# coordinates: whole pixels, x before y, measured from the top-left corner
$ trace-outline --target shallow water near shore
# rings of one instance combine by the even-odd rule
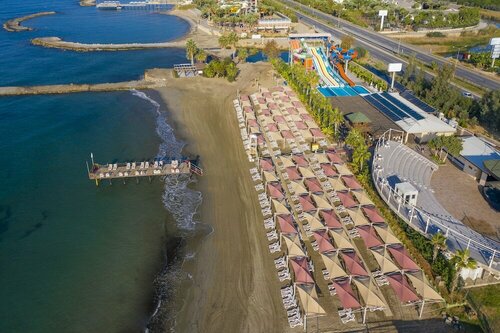
[[[116,92],[112,93],[88,93],[67,95],[0,98],[0,162],[2,174],[0,192],[0,332],[135,332],[144,330],[155,307],[153,300],[168,301],[168,293],[163,294],[173,276],[174,258],[183,236],[194,227],[194,213],[202,198],[199,193],[188,188],[189,179],[172,179],[166,184],[157,179],[150,183],[146,180],[108,183],[104,182],[98,187],[87,179],[85,162],[92,151],[97,163],[147,159],[157,156],[179,157],[184,143],[176,139],[164,108],[152,92]],[[64,83],[93,83],[137,79],[145,69],[185,62],[185,51],[180,49],[100,53],[80,53],[40,48],[29,44],[29,38],[41,36],[57,36],[83,42],[152,42],[177,38],[187,31],[187,23],[175,17],[138,11],[118,13],[100,13],[94,8],[81,8],[76,1],[58,1],[48,2],[7,0],[0,15],[1,21],[40,11],[54,10],[61,14],[25,21],[25,25],[35,27],[36,31],[17,33],[0,32],[2,55],[0,59],[0,86]],[[82,29],[83,22],[94,23]],[[172,266],[164,267],[167,257]]]

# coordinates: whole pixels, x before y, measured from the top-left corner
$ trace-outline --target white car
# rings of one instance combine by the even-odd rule
[[[469,92],[466,91],[462,92],[462,95],[465,97],[469,98],[473,98],[473,95]]]

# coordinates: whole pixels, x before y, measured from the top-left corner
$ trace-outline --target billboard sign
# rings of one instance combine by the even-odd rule
[[[402,69],[402,63],[390,63],[388,66],[388,72],[400,72]]]
[[[379,10],[379,14],[377,15],[382,16],[387,16],[388,14],[388,10]]]
[[[496,44],[492,46],[491,57],[492,58],[496,59],[499,58],[500,54],[500,44]],[[498,38],[499,39],[500,41],[500,38]]]
[[[497,38],[493,38],[490,40],[490,44],[488,45],[491,45],[495,47],[495,46],[500,45],[500,37],[495,37]]]

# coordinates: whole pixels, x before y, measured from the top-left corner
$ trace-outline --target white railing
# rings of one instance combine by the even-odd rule
[[[499,250],[483,244],[464,235],[460,232],[443,223],[438,219],[426,212],[404,201],[402,197],[390,186],[385,178],[379,176],[382,170],[375,166],[380,147],[389,141],[394,141],[402,143],[402,139],[403,135],[399,136],[400,131],[390,129],[383,134],[377,141],[374,152],[374,161],[372,164],[372,178],[378,193],[393,211],[415,230],[422,234],[428,239],[433,235],[429,233],[429,228],[434,227],[444,231],[448,242],[456,241],[457,245],[462,245],[467,249],[473,249],[477,251],[471,251],[471,257],[488,268],[498,270],[491,266],[500,259],[500,254]],[[491,255],[487,261],[484,255],[480,254],[485,252]],[[399,141],[393,140],[395,137]]]

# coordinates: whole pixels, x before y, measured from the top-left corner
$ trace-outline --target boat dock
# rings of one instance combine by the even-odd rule
[[[105,1],[97,4],[95,8],[102,9],[116,10],[127,9],[151,9],[158,10],[167,7],[167,1],[163,0],[147,0],[145,1],[135,1],[123,3],[119,1]]]
[[[166,161],[162,160],[156,160],[153,162],[148,161],[119,163],[99,164],[92,162],[92,167],[87,166],[88,176],[90,180],[95,180],[97,185],[100,180],[124,179],[129,178],[150,177],[161,176],[166,176],[176,174],[191,174],[193,173],[202,176],[204,171],[189,160],[185,160],[181,161],[177,160]]]

